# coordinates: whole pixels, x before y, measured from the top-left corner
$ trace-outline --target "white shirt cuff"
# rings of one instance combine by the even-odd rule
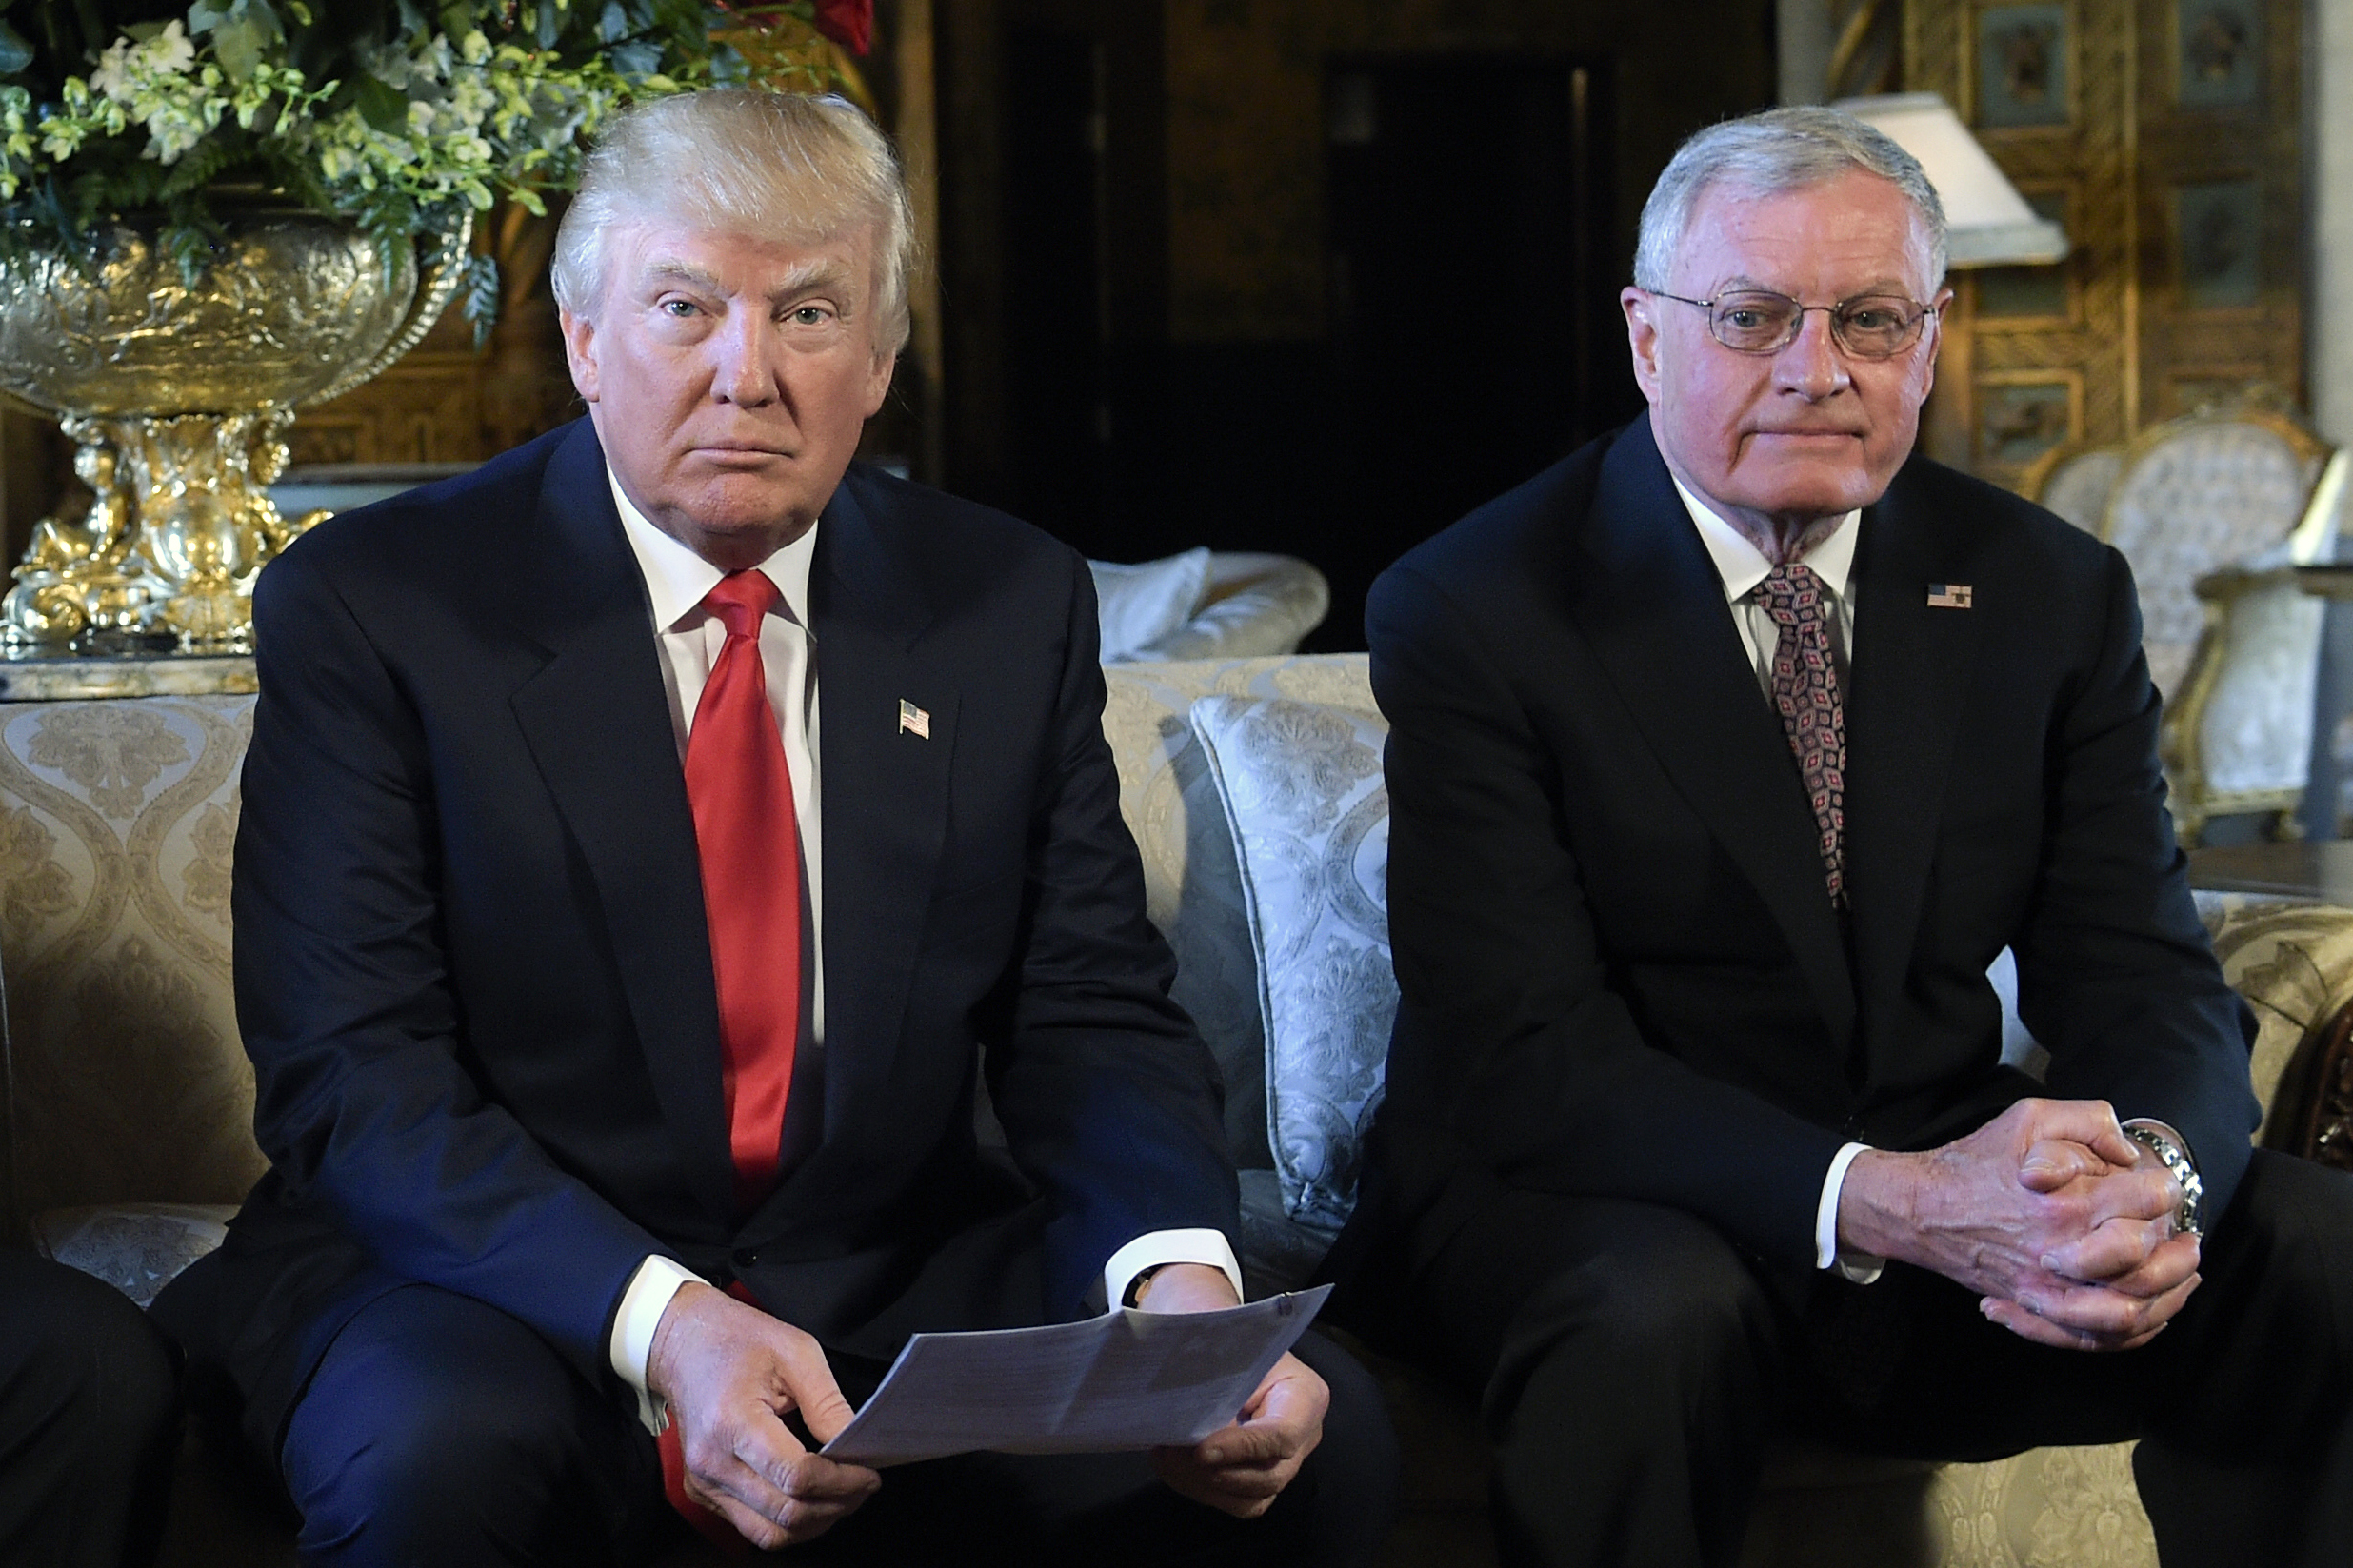
[[[1232,1283],[1238,1300],[1246,1300],[1238,1262],[1227,1238],[1220,1230],[1206,1228],[1158,1230],[1136,1238],[1112,1255],[1104,1269],[1107,1304],[1115,1309],[1124,1304],[1137,1275],[1171,1263],[1194,1263],[1220,1268]]]
[[[633,1274],[615,1315],[608,1346],[608,1360],[614,1371],[638,1394],[639,1419],[648,1432],[658,1435],[668,1423],[667,1407],[647,1391],[648,1365],[656,1330],[676,1291],[687,1282],[703,1282],[700,1278],[668,1258],[650,1254]]]
[[[1840,1148],[1828,1168],[1818,1203],[1816,1231],[1816,1266],[1820,1269],[1837,1268],[1846,1279],[1864,1285],[1876,1280],[1884,1270],[1885,1260],[1867,1254],[1842,1251],[1838,1243],[1837,1221],[1844,1181],[1854,1160],[1868,1149],[1868,1145],[1850,1141]]]

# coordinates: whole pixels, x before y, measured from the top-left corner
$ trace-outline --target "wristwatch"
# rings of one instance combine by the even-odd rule
[[[2176,1222],[2179,1230],[2203,1239],[2203,1182],[2190,1157],[2170,1129],[2144,1120],[2138,1119],[2123,1123],[2124,1133],[2151,1150],[2176,1181],[2184,1196]]]

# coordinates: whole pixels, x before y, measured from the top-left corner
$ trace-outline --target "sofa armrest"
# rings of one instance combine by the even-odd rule
[[[2309,1154],[2297,1129],[2309,1118],[2317,1060],[2329,1052],[2329,1039],[2353,1028],[2343,1017],[2353,1001],[2353,909],[2236,896],[2202,896],[2202,909],[2226,979],[2251,1006],[2259,1027],[2249,1064],[2254,1087],[2266,1111],[2256,1140],[2264,1146]]]

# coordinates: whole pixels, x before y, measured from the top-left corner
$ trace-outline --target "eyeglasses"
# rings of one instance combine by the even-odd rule
[[[1898,295],[1862,295],[1828,306],[1808,306],[1772,291],[1744,290],[1703,301],[1648,289],[1655,295],[1705,309],[1711,333],[1720,344],[1738,352],[1756,355],[1775,354],[1798,337],[1805,312],[1821,309],[1828,316],[1832,335],[1841,347],[1857,358],[1886,359],[1911,347],[1920,337],[1924,323],[1937,315],[1937,308]]]

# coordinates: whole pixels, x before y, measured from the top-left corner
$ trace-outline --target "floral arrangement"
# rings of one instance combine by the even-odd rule
[[[824,91],[843,83],[838,52],[760,49],[757,71],[728,40],[784,27],[863,52],[870,35],[873,0],[800,0],[779,5],[719,4],[706,0],[0,0],[0,257],[46,248],[90,256],[106,223],[148,219],[191,286],[225,233],[220,210],[242,201],[293,206],[352,220],[392,256],[420,233],[453,230],[464,213],[507,198],[534,212],[576,181],[585,143],[610,115],[636,99],[725,81]],[[498,302],[494,263],[473,256],[464,288],[467,313],[483,332]]]

